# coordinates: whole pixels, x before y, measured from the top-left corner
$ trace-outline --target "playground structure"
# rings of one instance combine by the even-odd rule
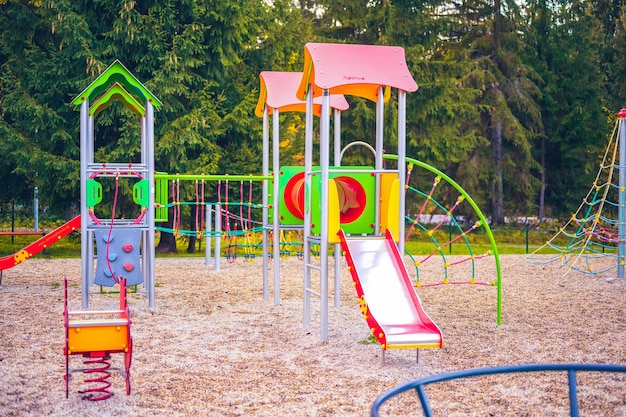
[[[161,102],[120,62],[116,60],[71,102],[80,108],[81,169],[81,248],[82,270],[82,308],[86,309],[89,303],[90,287],[95,284],[113,288],[123,275],[129,285],[143,284],[150,308],[155,306],[154,249],[155,232],[154,227],[155,211],[154,192],[154,107],[161,107]],[[141,128],[139,161],[95,161],[95,117],[114,102],[118,101],[138,117]],[[134,219],[120,218],[115,211],[121,179],[132,183],[132,199],[140,208],[140,214]],[[114,180],[113,209],[110,218],[97,218],[95,207],[103,200],[101,180]],[[112,269],[109,250],[112,243],[118,244],[121,240],[127,240],[118,254],[129,253],[132,257],[129,262],[121,263],[119,268]],[[94,263],[94,240],[99,250],[97,268]],[[127,245],[132,245],[132,250],[126,251]]]
[[[115,61],[81,93],[73,100],[73,104],[80,107],[81,173],[81,214],[72,221],[73,231],[80,221],[81,236],[82,310],[70,311],[68,305],[67,278],[65,282],[65,305],[64,309],[66,373],[66,397],[69,397],[69,382],[73,371],[95,376],[84,381],[97,385],[80,392],[85,394],[84,399],[95,401],[107,399],[112,395],[109,382],[111,353],[124,353],[124,366],[122,373],[126,381],[126,393],[130,395],[130,369],[132,353],[131,322],[126,297],[126,285],[137,286],[143,283],[150,306],[154,308],[154,223],[155,215],[154,192],[154,146],[153,107],[162,105],[119,61]],[[114,102],[119,101],[137,116],[141,125],[141,149],[139,161],[95,161],[95,117]],[[103,287],[119,287],[119,309],[99,311],[88,310],[91,285]],[[133,220],[118,217],[116,212],[121,180],[133,182],[132,199],[140,208],[139,215]],[[111,216],[107,218],[99,218],[95,208],[103,199],[102,180],[112,179],[115,184]],[[86,368],[69,369],[69,356],[78,354],[84,355]],[[94,259],[94,241],[96,249],[97,263]]]
[[[551,239],[526,257],[527,262],[534,264],[561,262],[567,269],[563,276],[572,270],[599,276],[615,270],[617,278],[623,279],[626,258],[626,108],[618,113],[616,122],[598,170],[595,180],[576,211]]]
[[[417,85],[407,70],[403,48],[359,45],[307,44],[305,48],[305,65],[295,99],[287,84],[277,82],[282,73],[261,73],[261,92],[256,112],[264,120],[264,145],[269,142],[269,115],[273,115],[273,162],[274,178],[279,177],[273,184],[274,234],[281,228],[297,228],[303,230],[304,284],[304,324],[309,327],[311,319],[311,296],[318,296],[320,301],[320,338],[325,341],[328,336],[328,309],[329,287],[328,257],[330,245],[334,245],[335,268],[340,264],[339,235],[344,231],[344,250],[348,251],[352,240],[356,247],[369,241],[386,242],[385,235],[395,236],[400,253],[404,253],[405,225],[406,220],[427,230],[419,217],[432,213],[432,189],[418,218],[406,218],[405,211],[406,168],[405,141],[405,108],[406,92],[417,90]],[[375,148],[364,142],[352,143],[341,148],[340,111],[332,105],[333,98],[346,94],[363,97],[376,103],[376,121]],[[278,160],[279,120],[280,111],[301,111],[303,102],[306,110],[305,167],[281,167]],[[501,322],[501,281],[498,254],[486,220],[469,196],[452,180],[432,167],[412,160],[411,164],[428,169],[462,194],[457,205],[466,200],[470,203],[480,219],[470,230],[463,231],[453,214],[454,208],[447,210],[440,204],[435,208],[444,209],[446,221],[461,231],[450,243],[462,238],[468,246],[467,234],[482,226],[488,231],[497,270],[497,280],[487,284],[497,286],[497,323]],[[384,103],[391,98],[391,88],[396,88],[398,105],[397,156],[384,155],[383,136]],[[401,256],[387,256],[397,273],[385,278],[392,283],[400,283],[411,296],[413,318],[424,319],[414,329],[426,323],[432,324],[423,311],[413,288],[406,290],[406,270]],[[388,247],[380,245],[378,254],[361,255],[358,249],[355,256],[347,254],[355,286],[363,288],[361,278],[377,275],[377,267],[355,267],[355,263],[368,262],[368,258],[390,253]],[[341,157],[351,145],[362,145],[372,150],[375,162],[373,167],[341,167]],[[371,328],[384,349],[391,347],[442,347],[441,332],[433,331],[438,340],[422,344],[415,342],[386,344],[385,325],[380,324]],[[319,161],[313,166],[313,118],[319,115]],[[376,295],[359,294],[366,320],[373,320],[366,300]],[[333,148],[334,166],[330,166],[330,113],[334,115],[333,132]],[[275,262],[274,289],[275,304],[279,303],[280,279]],[[472,276],[468,283],[483,283],[475,280],[473,262],[480,257],[470,251],[470,255],[466,260],[472,263]],[[388,300],[375,309],[391,311],[394,307],[393,301]],[[335,269],[334,294],[337,306],[339,275]],[[312,287],[312,274],[319,273],[319,289]],[[397,161],[395,170],[384,167],[384,160]],[[434,252],[445,257],[442,245],[433,240],[437,247]],[[450,263],[444,261],[446,278],[441,283],[450,283],[447,276]],[[317,263],[312,255],[315,251],[320,255]],[[321,97],[321,111],[316,108]],[[265,152],[264,161],[269,159]]]
[[[410,224],[409,234],[417,229],[427,235],[436,249],[423,259],[412,261],[416,268],[436,255],[443,259],[443,278],[438,282],[423,285],[459,283],[492,285],[497,287],[497,324],[501,323],[501,280],[498,253],[486,219],[469,195],[450,178],[433,167],[405,156],[404,143],[405,93],[418,88],[406,68],[402,48],[356,45],[306,44],[305,72],[299,73],[265,71],[260,74],[260,93],[255,114],[263,119],[263,171],[261,176],[217,175],[156,174],[157,220],[166,221],[169,208],[174,214],[172,229],[157,228],[162,231],[206,239],[207,266],[211,255],[211,239],[214,243],[214,268],[219,271],[220,246],[225,238],[229,240],[225,255],[229,261],[237,258],[227,249],[239,246],[229,241],[238,238],[245,241],[243,259],[248,260],[257,256],[259,246],[263,260],[263,299],[269,300],[269,261],[273,258],[273,293],[275,306],[280,304],[280,255],[284,253],[282,236],[285,231],[296,232],[302,239],[302,249],[297,252],[304,260],[304,325],[310,326],[311,296],[320,296],[320,337],[325,341],[328,336],[328,309],[329,287],[328,256],[332,248],[335,258],[334,285],[334,304],[339,305],[339,273],[341,253],[339,234],[342,229],[348,241],[359,237],[384,241],[387,228],[395,238],[401,254],[404,250],[405,224]],[[377,110],[376,149],[365,142],[353,142],[341,148],[341,112],[348,108],[344,93],[355,94],[376,102]],[[280,114],[288,111],[305,112],[306,122],[305,166],[281,166],[280,161]],[[391,87],[398,87],[399,122],[398,155],[385,154],[383,146],[383,103],[391,98]],[[341,158],[352,145],[366,146],[373,152],[375,166],[341,166]],[[493,256],[496,264],[496,279],[490,283],[476,279],[474,262],[484,256]],[[410,174],[414,167],[422,168],[433,176],[438,187],[422,192],[409,185]],[[467,234],[481,227],[486,231],[491,243],[491,250],[484,254],[473,253]],[[469,204],[479,221],[465,231],[454,213],[461,204]],[[180,208],[186,204],[196,208],[196,230],[183,230],[180,226]],[[450,264],[447,260],[445,250],[453,244],[463,243],[467,247],[468,257]],[[405,197],[410,192],[424,199],[416,218],[405,214]],[[458,263],[471,263],[471,276],[460,280],[449,280],[449,270]],[[435,198],[436,188],[441,189],[446,185],[459,195],[449,208]],[[392,58],[398,65],[371,68],[368,78],[351,78],[347,74],[369,66],[372,62],[391,62]],[[313,166],[313,119],[319,117],[320,160]],[[341,83],[329,89],[320,88],[316,82],[327,82],[318,72],[326,74],[334,71],[342,75],[334,77]],[[259,204],[243,191],[257,181],[262,183],[262,200]],[[440,242],[434,233],[445,224],[457,234],[448,241]],[[204,192],[207,181],[218,181],[218,197],[210,202]],[[184,182],[194,189],[192,201],[186,202],[179,200]],[[331,113],[333,117],[333,148],[334,166],[329,166]],[[444,219],[429,230],[428,219],[438,210]],[[239,182],[239,198],[228,197],[229,185]],[[251,222],[250,208],[262,210],[261,222]],[[319,289],[313,287],[311,277],[314,271],[319,271]],[[328,68],[321,65],[324,59],[342,63]],[[402,259],[393,257],[399,272],[405,268]],[[261,232],[261,243],[252,242],[249,236]],[[418,272],[416,286],[422,286],[421,278]],[[383,165],[395,163],[396,168],[388,169]],[[400,283],[404,278],[400,274],[393,278]],[[272,129],[270,146],[270,124]]]
[[[442,333],[424,311],[406,270],[403,259],[405,232],[405,197],[410,171],[419,161],[411,161],[408,172],[405,145],[406,93],[417,90],[417,85],[407,70],[403,49],[396,47],[328,44],[307,44],[305,48],[305,72],[292,74],[264,72],[261,76],[261,93],[255,114],[263,116],[263,175],[256,176],[155,174],[154,166],[153,108],[162,104],[117,60],[72,101],[81,111],[81,216],[82,311],[74,313],[65,308],[66,342],[66,382],[70,379],[69,356],[79,353],[101,365],[95,372],[103,372],[103,377],[92,380],[105,386],[94,390],[103,394],[95,400],[108,398],[108,368],[111,353],[124,352],[127,394],[130,390],[130,362],[132,344],[125,286],[143,285],[150,308],[155,306],[154,248],[155,222],[168,220],[170,208],[174,214],[172,234],[181,234],[180,181],[189,181],[195,185],[196,225],[195,236],[207,239],[207,255],[211,236],[215,239],[215,263],[220,257],[219,238],[232,235],[228,191],[230,182],[240,181],[239,217],[233,216],[241,225],[239,233],[261,232],[263,253],[263,298],[269,298],[269,231],[271,222],[274,268],[274,303],[280,304],[280,235],[286,230],[301,230],[304,273],[304,326],[311,326],[311,296],[318,296],[320,301],[320,338],[328,339],[329,245],[334,245],[335,265],[335,305],[339,304],[339,270],[341,250],[343,246],[365,317],[383,349],[443,347]],[[117,99],[137,116],[141,124],[141,153],[138,161],[95,161],[95,117]],[[341,156],[353,143],[341,150],[340,111],[349,108],[343,94],[355,95],[376,102],[375,147],[359,141],[374,152],[374,166],[341,166]],[[305,111],[305,167],[281,167],[279,153],[279,116],[281,111]],[[384,103],[390,99],[392,87],[396,89],[398,107],[397,156],[384,155],[383,131]],[[119,285],[120,309],[114,311],[87,311],[92,285],[111,287]],[[121,180],[132,183],[132,199],[141,210],[135,220],[117,217],[116,208]],[[102,181],[109,179],[115,182],[111,217],[98,217],[97,207],[103,200]],[[251,218],[253,180],[262,182],[262,203],[254,207],[263,210],[259,227],[252,227]],[[206,181],[224,182],[225,198],[209,204],[204,193]],[[313,161],[313,116],[319,116],[319,160],[316,167]],[[493,238],[489,232],[496,261],[498,296],[497,320],[500,324],[501,286],[498,256]],[[334,113],[334,166],[329,166],[331,108]],[[435,169],[422,165],[461,191],[462,200],[472,200],[453,181]],[[269,149],[269,115],[273,116],[272,172],[270,176]],[[98,318],[91,323],[69,319],[81,314]],[[382,287],[396,288],[384,298],[375,298]],[[433,201],[432,189],[418,216],[425,214],[427,203]],[[488,226],[478,207],[472,205],[483,221],[473,227]],[[312,274],[319,272],[319,291],[312,283]],[[406,300],[405,308],[398,315],[397,300]],[[244,181],[249,184],[248,200],[244,202]],[[395,168],[386,167],[384,160],[395,161]],[[215,213],[215,229],[211,231],[211,213]],[[446,215],[450,222],[455,221],[451,208]],[[370,259],[379,257],[384,260],[370,265]],[[421,224],[419,219],[411,219],[412,225]],[[94,241],[98,259],[94,263]],[[444,245],[435,250],[442,255]]]

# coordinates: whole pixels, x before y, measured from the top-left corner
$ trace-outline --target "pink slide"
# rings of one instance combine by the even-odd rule
[[[373,237],[348,237],[340,230],[341,243],[360,301],[362,312],[372,332],[384,349],[415,348],[443,348],[443,339],[441,331],[425,312],[414,289],[391,233],[387,230],[385,238]]]

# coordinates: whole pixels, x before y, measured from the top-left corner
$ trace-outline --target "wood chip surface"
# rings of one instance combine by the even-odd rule
[[[313,297],[310,327],[303,326],[303,263],[295,258],[281,261],[280,305],[274,305],[273,274],[269,271],[269,300],[262,299],[263,266],[260,257],[249,263],[239,259],[232,264],[222,260],[219,273],[202,258],[156,259],[156,308],[150,309],[144,293],[129,294],[134,345],[131,371],[132,393],[127,397],[123,378],[115,371],[111,378],[113,397],[100,403],[82,400],[78,391],[87,387],[79,373],[71,378],[69,399],[65,399],[65,371],[63,311],[63,277],[68,276],[70,310],[81,309],[80,259],[32,259],[3,273],[0,293],[0,416],[367,416],[374,399],[388,389],[417,378],[469,368],[515,364],[562,362],[626,364],[626,280],[567,272],[557,264],[529,265],[521,256],[501,256],[503,279],[503,326],[496,326],[496,287],[476,285],[446,285],[417,289],[425,310],[444,333],[445,348],[420,350],[417,364],[415,350],[387,350],[385,365],[381,364],[381,347],[371,342],[344,259],[341,270],[341,305],[335,308],[330,299],[328,341],[320,340],[320,300]],[[492,376],[452,381],[429,387],[427,393],[436,416],[568,416],[567,378],[562,372],[518,375]],[[589,373],[578,376],[580,416],[626,416],[626,374]],[[400,396],[383,406],[383,415],[421,415],[416,394]],[[116,309],[117,295],[91,295],[90,309]],[[492,258],[476,262],[477,279],[495,280],[495,265]],[[424,283],[443,279],[441,266],[433,262],[419,269]],[[466,267],[449,279],[467,280],[471,271]],[[112,366],[123,366],[123,355],[111,355]],[[71,356],[70,368],[83,367],[81,357]]]

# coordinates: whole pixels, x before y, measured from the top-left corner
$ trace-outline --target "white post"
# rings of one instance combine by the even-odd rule
[[[303,325],[309,327],[311,320],[310,316],[311,300],[310,286],[311,280],[311,244],[310,240],[311,234],[311,197],[306,195],[305,200],[303,230],[303,255],[304,263],[303,285],[304,289],[303,300]],[[305,190],[311,190],[311,184],[313,135],[313,86],[309,84],[306,100],[305,145]]]
[[[341,263],[341,247],[339,243],[335,243],[334,246],[334,307],[340,307],[341,299],[340,293]],[[340,166],[341,152],[341,111],[337,109],[334,109],[334,116],[333,120],[334,124],[333,132],[334,140],[334,153],[333,158],[334,162],[334,166]]]
[[[398,239],[398,248],[401,256],[404,257],[405,237],[405,222],[406,202],[405,198],[406,194],[406,124],[406,92],[402,90],[398,90],[398,162],[398,173],[400,188],[399,222]]]
[[[211,225],[212,219],[212,209],[211,205],[205,205],[205,223],[206,227],[205,234],[205,265],[209,267],[211,260],[211,239],[212,223]]]
[[[280,305],[280,228],[278,212],[280,187],[279,186],[280,169],[279,146],[280,142],[279,121],[279,110],[274,107],[272,117],[273,126],[272,129],[273,147],[272,158],[273,162],[272,167],[274,175],[273,188],[273,205],[274,209],[273,224],[273,231],[274,235],[273,240],[274,272],[274,305]]]
[[[385,231],[380,231],[380,211],[379,204],[381,196],[380,186],[381,187],[380,171],[383,168],[382,157],[384,149],[383,147],[384,125],[384,88],[379,85],[376,106],[376,142],[375,147],[376,151],[375,160],[376,179],[375,184],[375,202],[376,200],[375,208],[375,231],[374,233],[378,235]]]
[[[267,180],[263,180],[263,191],[262,202],[263,206],[262,213],[262,221],[263,229],[262,234],[263,256],[263,289],[262,287],[263,300],[267,301],[269,298],[269,272],[268,268],[269,264],[268,245],[268,235],[267,228],[269,225],[269,213],[268,209],[269,199],[269,186]],[[266,176],[269,174],[269,132],[268,107],[265,105],[263,113],[263,131],[262,144],[263,148],[262,153],[263,175]],[[274,211],[274,217],[276,214]]]
[[[330,137],[330,122],[329,118],[330,98],[329,90],[325,89],[322,95],[322,113],[320,119],[320,152],[321,182],[320,233],[320,336],[323,341],[328,340],[328,248],[329,244],[328,239],[328,234],[329,218],[328,214],[329,202],[329,159]]]
[[[221,205],[216,203],[215,208],[215,231],[216,236],[214,252],[214,271],[218,272],[220,271],[221,253],[221,234],[222,230],[221,217],[222,219],[221,212]]]
[[[33,208],[34,214],[34,225],[33,230],[36,232],[40,231],[39,230],[39,200],[38,196],[39,192],[38,187],[34,187],[34,210]]]
[[[146,257],[148,268],[148,273],[144,272],[148,282],[143,284],[146,286],[148,294],[148,303],[150,308],[155,308],[155,290],[156,286],[155,277],[155,206],[154,155],[154,108],[151,102],[147,99],[146,104],[146,144],[147,178],[149,182],[149,201],[145,221],[148,227],[148,235],[147,244],[144,250],[144,257]]]

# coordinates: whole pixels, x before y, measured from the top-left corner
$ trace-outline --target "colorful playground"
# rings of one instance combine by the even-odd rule
[[[406,155],[405,96],[418,88],[407,68],[402,47],[310,43],[305,46],[303,73],[261,72],[260,93],[255,113],[263,122],[263,165],[257,173],[183,175],[158,172],[154,164],[154,113],[163,103],[117,60],[71,101],[81,113],[81,214],[22,249],[0,259],[0,324],[4,348],[0,353],[0,406],[4,415],[169,416],[362,416],[366,415],[515,416],[626,416],[626,336],[625,313],[626,213],[603,204],[611,200],[625,201],[626,176],[613,176],[618,148],[626,149],[625,112],[620,119],[588,201],[547,245],[529,256],[500,255],[487,219],[467,191],[442,171]],[[94,118],[118,100],[141,122],[141,153],[137,161],[94,161]],[[374,146],[364,142],[341,143],[341,112],[350,110],[345,95],[368,99],[376,108]],[[304,166],[283,166],[280,159],[280,112],[303,112],[305,119]],[[155,243],[165,233],[204,241],[205,258],[156,258]],[[74,231],[81,236],[81,259],[44,259],[35,255]],[[416,388],[397,388],[417,379],[478,368],[477,373]],[[345,167],[340,161],[355,145],[371,151],[371,165]],[[115,208],[122,197],[134,201],[135,211],[122,216]],[[395,138],[383,137],[387,111],[395,116]],[[195,225],[185,230],[182,214],[195,214]],[[488,242],[486,251],[475,244],[474,235],[480,232]],[[428,250],[409,250],[409,240],[424,242]],[[217,196],[204,191],[208,183],[216,184]],[[482,368],[503,371],[495,376]]]

